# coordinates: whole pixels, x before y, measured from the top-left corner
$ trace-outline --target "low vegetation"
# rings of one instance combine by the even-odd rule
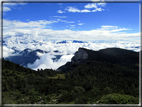
[[[65,74],[57,74],[56,76],[48,77],[50,79],[65,79]]]

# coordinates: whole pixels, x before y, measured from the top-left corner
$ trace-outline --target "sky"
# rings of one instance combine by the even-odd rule
[[[45,3],[3,3],[3,30],[4,34],[3,36],[13,35],[13,36],[17,35],[30,34],[34,32],[38,32],[34,34],[45,36],[46,40],[55,40],[59,39],[64,40],[64,39],[91,40],[117,39],[134,40],[139,40],[139,3],[47,3],[43,2]]]
[[[57,69],[60,66],[64,64],[68,61],[70,61],[74,54],[78,49],[79,47],[83,47],[89,49],[96,50],[103,49],[109,47],[118,47],[127,49],[135,51],[140,51],[140,18],[140,3],[129,3],[131,2],[123,3],[105,3],[103,2],[99,3],[93,2],[95,3],[84,3],[80,2],[76,3],[60,3],[62,2],[54,3],[49,3],[43,2],[45,3],[36,2],[30,3],[24,2],[22,3],[3,3],[3,38],[4,42],[3,47],[3,57],[5,58],[11,56],[19,54],[17,53],[13,55],[14,49],[21,51],[27,48],[34,50],[39,49],[50,52],[46,54],[38,53],[36,54],[40,56],[40,59],[38,59],[32,64],[28,63],[28,67],[36,70],[42,68],[42,69],[49,68]],[[55,62],[51,59],[57,54],[63,55],[58,61]],[[88,42],[83,44],[69,42],[73,40],[86,41]],[[55,44],[59,41],[63,41],[64,40],[70,41],[66,44]],[[100,41],[110,41],[105,43],[97,43],[94,41]],[[54,53],[55,50],[59,50],[59,53]],[[98,1],[104,1],[102,0],[95,0]],[[116,42],[110,42],[114,40]],[[138,46],[139,48],[134,48]]]

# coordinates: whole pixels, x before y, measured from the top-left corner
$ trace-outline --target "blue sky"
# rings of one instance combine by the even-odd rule
[[[139,40],[139,3],[13,3],[5,4],[4,2],[3,8],[3,12],[4,32],[4,36],[21,34],[21,33],[25,34],[29,34],[32,32],[38,32],[37,35],[41,35],[45,37],[45,35],[47,40],[60,39],[81,39],[81,36],[84,35],[82,38],[84,40],[88,39],[87,36],[91,39],[88,40],[95,39],[116,39],[135,40]],[[93,38],[90,38],[92,34]],[[8,33],[9,31],[9,34],[5,34]]]

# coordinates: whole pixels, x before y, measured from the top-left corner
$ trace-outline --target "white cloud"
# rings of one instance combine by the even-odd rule
[[[64,13],[64,11],[58,10],[57,13]]]
[[[78,25],[83,25],[85,23],[78,23]]]
[[[105,28],[117,28],[117,26],[113,26],[107,25],[103,25],[100,27]]]
[[[101,11],[105,10],[100,7],[103,7],[107,4],[105,3],[90,3],[86,5],[85,4],[85,8],[89,9],[96,8],[91,11],[93,12]]]
[[[12,10],[8,7],[3,7],[3,11],[10,11]]]
[[[35,21],[23,22],[15,20],[11,21],[12,20],[7,20],[3,19],[3,24],[5,29],[8,28],[6,29],[15,28],[37,28],[35,27],[40,28],[45,28],[46,26],[47,25],[58,22],[56,21],[51,21],[41,20]]]
[[[99,11],[103,11],[105,9],[99,8],[96,9],[91,11],[94,12]]]
[[[68,21],[63,20],[49,21],[44,20],[34,21],[24,22],[13,20],[15,21],[5,20],[4,19],[3,28],[3,36],[6,37],[10,35],[11,36],[16,37],[14,36],[19,36],[23,37],[23,35],[29,39],[28,41],[37,39],[38,40],[43,40],[41,39],[48,40],[52,40],[57,39],[61,40],[66,39],[70,40],[75,38],[76,39],[88,40],[105,39],[115,39],[113,38],[122,39],[127,39],[132,37],[132,35],[137,38],[138,36],[139,38],[139,33],[127,33],[123,31],[130,30],[132,29],[124,28],[120,28],[116,26],[107,25],[101,26],[101,28],[96,29],[88,31],[75,31],[64,29],[66,30],[57,30],[47,29],[46,26],[50,25],[50,24],[59,22],[59,21],[67,23],[71,23]],[[38,35],[35,35],[35,32],[38,32]],[[84,23],[80,23],[77,25],[81,25]],[[73,24],[70,26],[74,26]]]
[[[102,6],[102,7],[106,6],[106,3],[97,3],[98,6]]]
[[[17,50],[18,49],[17,47],[19,46],[23,48],[24,49],[29,47],[34,50],[37,49],[39,49],[50,52],[46,54],[37,53],[40,57],[40,59],[38,59],[32,64],[30,64],[29,62],[28,67],[35,70],[40,69],[47,69],[45,68],[52,69],[56,69],[62,65],[64,65],[66,62],[71,61],[71,57],[72,58],[74,53],[78,50],[79,47],[83,47],[88,49],[97,50],[95,51],[102,49],[110,47],[117,47],[131,50],[138,51],[141,49],[139,48],[135,48],[141,45],[139,43],[123,41],[117,41],[113,43],[95,43],[91,42],[85,43],[72,43],[71,41],[67,41],[69,42],[65,44],[57,44],[50,41],[42,41],[43,45],[38,44],[40,43],[35,44],[38,45],[34,47],[33,45],[34,45],[33,43],[23,44],[23,45],[19,43],[17,45],[15,42],[15,46]],[[4,51],[3,49],[4,57],[8,57],[8,56],[12,55],[13,50],[8,47],[4,46]],[[59,60],[55,61],[55,59],[53,62],[52,58],[55,58],[55,55],[62,55]],[[52,52],[56,50],[60,51],[58,53],[54,53],[55,52]],[[8,45],[13,45],[14,47],[14,44],[10,44]]]
[[[98,10],[92,10],[92,12],[96,12]]]
[[[84,9],[85,10],[81,10],[81,12],[92,12],[90,10]]]
[[[94,8],[96,9],[100,7],[105,7],[106,5],[106,3],[90,3],[86,5],[85,4],[85,8],[89,9]]]
[[[69,6],[64,10],[67,10],[69,12],[75,12],[73,13],[77,12],[80,12],[80,10],[76,8]]]
[[[97,4],[95,3],[90,3],[86,5],[85,4],[85,8],[90,8],[88,9],[93,8],[97,8]]]
[[[69,25],[72,26],[76,26],[74,25]]]
[[[52,17],[63,18],[67,18],[67,16],[54,16]]]
[[[117,27],[119,26],[106,25],[102,25],[100,28],[88,31],[81,31],[63,30],[55,30],[44,28],[44,23],[49,24],[49,21],[43,20],[45,21],[36,21],[35,24],[31,25],[28,24],[34,23],[32,22],[24,22],[16,21],[4,20],[4,23],[3,38],[7,46],[4,47],[4,57],[6,57],[10,56],[13,51],[11,48],[15,46],[17,50],[21,51],[25,49],[30,47],[32,49],[41,49],[47,51],[48,51],[53,55],[57,55],[52,51],[59,50],[61,55],[74,54],[74,53],[79,47],[83,47],[93,49],[97,49],[104,48],[108,46],[118,46],[131,49],[129,48],[131,47],[127,46],[128,44],[117,43],[115,44],[103,44],[91,43],[77,44],[73,44],[69,42],[68,44],[55,44],[48,41],[67,40],[77,40],[86,41],[105,40],[123,40],[127,41],[129,40],[139,43],[140,39],[140,33],[130,33],[124,32],[132,29]],[[45,55],[43,54],[37,53],[37,55],[41,57]],[[38,43],[33,43],[33,39],[34,40],[38,41]],[[29,25],[31,27],[29,29],[25,28]],[[77,25],[81,25],[84,23],[80,23]],[[25,44],[20,43],[20,42],[24,42]],[[74,25],[72,24],[71,26],[73,27]],[[55,22],[59,22],[58,20]],[[37,28],[33,28],[36,27],[37,25]],[[41,65],[44,66],[44,65],[45,64]],[[41,45],[39,44],[42,43]]]
[[[91,11],[86,9],[80,10],[79,9],[74,7],[69,6],[64,10],[67,10],[69,12],[74,12],[72,13],[78,12],[82,13],[84,12],[88,13],[86,12],[91,12]]]
[[[100,29],[89,31],[74,31],[68,30],[60,31],[56,31],[49,29],[42,29],[38,31],[40,32],[35,32],[28,35],[21,34],[20,36],[16,35],[11,37],[6,38],[6,34],[4,37],[5,44],[8,46],[4,46],[3,53],[4,57],[7,57],[12,55],[12,52],[15,52],[10,48],[14,47],[18,50],[21,51],[29,47],[34,50],[39,49],[50,52],[46,54],[39,53],[38,51],[37,55],[40,56],[40,59],[38,59],[32,64],[28,64],[28,67],[36,70],[41,68],[44,69],[49,68],[47,69],[53,68],[51,69],[56,69],[60,66],[65,64],[68,61],[70,61],[73,55],[78,49],[79,47],[83,47],[88,49],[97,50],[103,49],[109,47],[117,47],[132,50],[138,51],[141,49],[139,48],[135,48],[141,45],[140,44],[138,41],[134,42],[124,41],[120,41],[112,43],[93,43],[93,40],[94,41],[98,39],[99,40],[115,40],[125,38],[127,41],[130,37],[134,38],[139,37],[140,39],[140,34],[138,33],[132,34],[124,33],[120,34],[117,32],[111,32],[111,30],[120,29],[120,28],[116,26],[106,25],[107,26],[103,25]],[[92,42],[84,43],[72,43],[71,41],[67,41],[69,42],[65,44],[57,44],[51,41],[47,41],[46,42],[46,37],[50,36],[51,34],[51,38],[48,38],[47,40],[51,40],[56,38],[58,41],[61,40],[82,40],[86,41],[90,39]],[[53,61],[52,58],[55,58],[55,55],[62,55],[62,57],[57,61]],[[60,51],[57,53],[53,52],[56,50]],[[35,40],[38,42],[33,42],[31,41]],[[43,34],[46,36],[41,36],[39,36]],[[24,42],[24,44],[23,44],[19,42]],[[121,29],[122,31],[125,29]]]
[[[3,46],[3,56],[5,59],[6,57],[11,56],[13,51],[14,52],[14,50],[10,49],[5,46]],[[0,50],[1,50],[1,47],[0,47]],[[1,54],[1,53],[0,54]],[[1,55],[0,55],[1,56]]]
[[[41,57],[46,54],[44,53],[37,52],[37,56]]]
[[[82,13],[86,12],[84,13],[93,12],[101,11],[105,10],[101,7],[103,7],[107,4],[105,3],[89,3],[83,7],[86,9],[82,9],[82,10],[71,6],[67,6],[65,9],[66,11],[75,13],[76,12]],[[91,9],[92,9],[93,7],[93,10],[88,10]]]
[[[74,21],[70,21],[59,19],[57,19],[57,22],[61,22],[70,23],[74,23]]]
[[[9,3],[5,3],[5,2],[3,4],[3,10],[4,12],[11,11],[11,8],[17,5],[25,5],[27,3],[11,3],[13,2]],[[5,1],[9,1],[7,0],[3,0]],[[1,8],[0,7],[0,9],[1,9]]]
[[[33,64],[28,64],[28,67],[34,69],[35,70],[43,68],[41,69],[47,69],[45,68],[49,69],[53,68],[51,69],[56,69],[61,66],[65,64],[67,61],[71,61],[71,57],[72,59],[73,55],[63,55],[59,60],[54,62],[52,59],[52,58],[56,58],[55,57],[54,55],[47,54],[41,57],[41,58],[36,60]]]
[[[67,21],[67,23],[74,23],[74,21],[69,21],[71,22]]]
[[[100,27],[103,27],[100,29],[104,30],[108,30],[110,32],[117,32],[127,30],[131,30],[133,29],[121,28],[116,27],[118,26],[113,26],[105,25]]]

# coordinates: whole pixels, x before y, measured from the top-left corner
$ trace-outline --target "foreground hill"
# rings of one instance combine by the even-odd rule
[[[25,68],[14,63],[7,61],[3,59],[2,62],[2,94],[3,92],[2,101],[5,104],[38,104],[92,104],[96,103],[103,104],[138,104],[139,102],[138,97],[139,99],[139,71],[135,69],[131,69],[128,67],[122,66],[118,64],[108,63],[110,62],[104,61],[86,60],[90,58],[85,49],[81,49],[81,52],[77,52],[73,58],[71,64],[73,61],[72,68],[74,69],[69,69],[69,71],[62,72],[58,72],[51,69],[48,69],[35,71],[28,68]],[[90,52],[94,51],[86,50]],[[83,52],[87,53],[82,54],[81,53]]]

